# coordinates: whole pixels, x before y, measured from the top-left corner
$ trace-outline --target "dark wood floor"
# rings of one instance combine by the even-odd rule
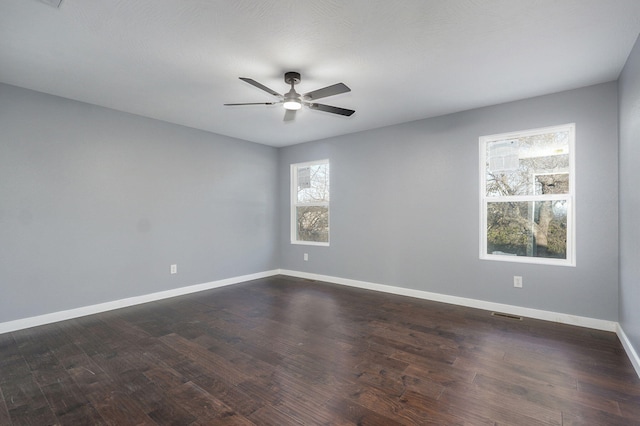
[[[489,312],[285,277],[276,277],[12,333],[0,334],[0,425],[123,425],[136,424],[206,425],[231,424],[284,425],[298,424],[365,425],[421,424],[466,425],[640,425],[640,382],[615,334],[528,319],[521,321],[491,316]]]

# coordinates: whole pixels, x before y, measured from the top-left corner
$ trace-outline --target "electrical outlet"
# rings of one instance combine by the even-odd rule
[[[170,273],[172,274],[176,274],[177,272],[177,266],[178,265],[174,264],[172,265],[171,265],[170,269]]]
[[[304,261],[308,261],[308,253],[304,253],[303,257]]]
[[[523,281],[522,276],[514,276],[513,283],[514,287],[517,288],[522,288],[523,286]]]

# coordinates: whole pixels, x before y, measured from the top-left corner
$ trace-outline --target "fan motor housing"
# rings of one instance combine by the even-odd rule
[[[287,84],[294,85],[298,84],[301,80],[301,76],[300,73],[296,72],[286,72],[284,76],[284,80]]]

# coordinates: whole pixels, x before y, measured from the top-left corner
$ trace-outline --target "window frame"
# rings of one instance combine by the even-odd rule
[[[576,131],[574,122],[560,125],[484,136],[479,137],[480,206],[480,236],[479,240],[480,259],[498,261],[576,267],[576,202],[575,197],[576,189],[575,139]],[[493,197],[489,197],[486,192],[487,184],[487,167],[488,143],[493,142],[556,132],[569,131],[569,189],[567,194],[525,195]],[[567,206],[566,255],[565,259],[509,255],[492,254],[487,252],[487,211],[489,202],[537,202],[551,200],[566,200]]]
[[[330,236],[330,222],[331,218],[330,209],[330,195],[328,202],[307,203],[298,203],[298,169],[304,167],[325,164],[329,166],[329,195],[331,192],[331,168],[329,159],[316,160],[298,163],[294,163],[290,165],[290,240],[291,244],[319,246],[330,246],[331,237]],[[327,242],[307,241],[297,239],[297,206],[318,206],[327,208],[328,222],[328,227]]]

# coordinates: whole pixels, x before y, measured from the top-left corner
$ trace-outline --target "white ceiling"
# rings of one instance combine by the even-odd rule
[[[282,146],[616,80],[640,31],[640,0],[101,0],[63,0],[59,8],[52,7],[53,0],[1,0],[0,5],[0,82],[273,146]],[[288,91],[282,73],[299,70],[303,81],[295,88],[302,93],[343,81],[353,91],[323,99],[319,102],[357,110],[350,118],[307,109],[299,111],[295,122],[283,122],[283,106],[224,107],[226,102],[269,102],[275,98],[237,78],[247,76],[281,93]]]

